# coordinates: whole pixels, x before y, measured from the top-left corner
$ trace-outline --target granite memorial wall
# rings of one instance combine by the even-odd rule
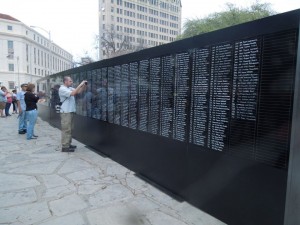
[[[44,106],[52,108],[57,100],[57,88],[65,75],[71,75],[75,87],[84,79],[88,81],[87,90],[76,97],[78,123],[75,123],[75,135],[85,143],[131,169],[153,181],[186,200],[229,224],[284,224],[284,217],[292,132],[296,77],[300,75],[297,66],[297,59],[299,39],[299,20],[300,10],[290,12],[247,23],[180,41],[80,67],[39,80],[39,91],[48,93],[49,99]],[[48,110],[42,106],[42,114],[49,114],[46,118],[58,126],[58,117],[53,110]],[[239,211],[244,207],[246,212]]]

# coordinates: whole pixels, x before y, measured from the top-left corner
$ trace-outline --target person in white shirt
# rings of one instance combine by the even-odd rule
[[[66,76],[63,80],[63,85],[60,86],[59,90],[59,94],[60,100],[62,103],[60,112],[61,118],[61,136],[62,152],[74,152],[74,151],[76,147],[75,145],[71,145],[72,139],[72,127],[73,117],[76,110],[75,100],[74,96],[80,93],[85,90],[87,83],[86,79],[83,81],[75,88],[72,87],[73,81],[70,76]]]

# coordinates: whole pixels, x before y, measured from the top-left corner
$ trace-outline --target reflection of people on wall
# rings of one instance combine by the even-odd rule
[[[113,123],[114,103],[114,89],[112,87],[108,87],[107,91],[108,97],[108,109],[107,107],[108,113],[108,121],[111,123]]]
[[[98,103],[101,105],[101,115],[100,119],[104,121],[106,121],[107,115],[107,80],[103,80],[101,85],[99,89],[97,89],[98,95],[100,96],[99,100],[102,101]]]
[[[91,117],[92,115],[91,111],[92,107],[92,98],[91,85],[89,85],[87,86],[87,90],[84,94],[83,99],[83,110],[84,116],[86,116]]]
[[[98,83],[94,83],[96,84],[93,84],[92,91],[92,101],[91,105],[92,109],[92,118],[100,119],[100,115],[101,105],[99,105],[99,98],[102,97],[98,94],[97,89]]]
[[[56,84],[58,85],[55,85],[52,89],[51,87],[51,92],[50,107],[53,109],[55,109],[55,105],[59,104],[60,100],[58,91],[60,86],[61,85]]]
[[[76,102],[76,114],[79,115],[86,116],[86,108],[85,104],[84,99],[86,88],[84,89],[79,93],[75,96]],[[79,85],[77,81],[75,84],[74,82],[74,86]],[[79,79],[84,79],[81,75],[81,78]]]

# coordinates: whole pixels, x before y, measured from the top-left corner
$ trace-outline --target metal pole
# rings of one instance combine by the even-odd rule
[[[18,91],[20,91],[20,82],[19,69],[19,56],[17,56],[17,60],[18,72]]]

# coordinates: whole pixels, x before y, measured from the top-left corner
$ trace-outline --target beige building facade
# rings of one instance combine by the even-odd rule
[[[181,32],[181,16],[182,6],[180,0],[99,0],[99,60],[113,57],[131,52],[137,51],[142,49],[160,45],[174,41]]]
[[[34,83],[37,79],[72,68],[73,66],[73,56],[68,52],[53,42],[51,40],[50,32],[45,36],[36,31],[38,30],[43,32],[43,28],[37,27],[33,28],[12,17],[12,16],[0,13],[0,85],[6,87],[11,90],[17,88],[18,90],[21,84],[30,82]]]

